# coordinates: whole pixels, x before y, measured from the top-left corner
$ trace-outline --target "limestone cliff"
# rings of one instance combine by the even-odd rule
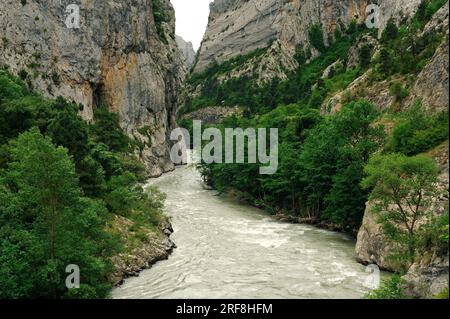
[[[179,48],[183,56],[185,62],[188,68],[192,67],[194,63],[195,59],[195,51],[191,42],[187,42],[181,37],[177,35],[176,37],[176,41]]]
[[[416,98],[420,98],[424,107],[436,112],[448,109],[449,97],[449,45],[448,41],[449,31],[449,7],[447,3],[435,14],[433,18],[425,27],[423,34],[434,32],[440,32],[444,33],[447,39],[438,49],[435,53],[431,61],[424,68],[418,76],[414,84],[411,97],[408,102],[412,104]]]
[[[284,78],[286,71],[294,69],[296,65],[293,55],[297,46],[311,47],[309,41],[309,30],[312,25],[319,24],[322,28],[325,34],[332,36],[335,29],[344,29],[353,21],[364,23],[367,17],[367,6],[374,1],[364,0],[324,0],[318,1],[298,0],[216,0],[211,5],[211,10],[207,30],[201,46],[195,72],[201,72],[214,62],[220,63],[236,56],[246,54],[258,48],[263,48],[270,46],[271,50],[259,60],[256,73],[264,79],[276,77]],[[379,28],[380,34],[390,18],[397,20],[412,17],[421,0],[399,0],[395,1],[379,0],[380,10]],[[245,66],[235,75],[242,75],[245,71]],[[313,49],[313,56],[319,53]]]
[[[174,12],[169,0],[137,0],[133,1],[117,0],[52,0],[48,1],[36,0],[19,1],[15,0],[3,0],[0,9],[0,27],[2,31],[0,45],[0,65],[5,65],[14,73],[26,79],[31,87],[49,97],[63,96],[80,104],[82,118],[90,121],[94,120],[94,108],[104,105],[108,106],[110,110],[119,114],[122,127],[128,135],[140,141],[141,149],[137,152],[146,165],[151,175],[158,175],[173,168],[168,155],[167,135],[174,122],[178,89],[186,71],[180,54],[177,48],[174,34],[175,24]],[[76,12],[70,9],[70,3],[78,6],[80,19],[79,28],[68,28],[67,19]]]

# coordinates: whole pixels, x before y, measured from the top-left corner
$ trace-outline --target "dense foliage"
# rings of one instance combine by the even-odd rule
[[[426,151],[438,145],[448,139],[449,133],[449,123],[448,112],[444,112],[434,115],[428,115],[418,103],[415,106],[401,114],[394,128],[391,140],[388,146],[388,149],[393,151],[402,153],[406,155],[415,155]]]
[[[253,75],[247,75],[231,79],[227,81],[220,81],[219,77],[251,60],[256,68],[259,58],[271,48],[272,44],[265,48],[256,50],[246,55],[236,57],[219,65],[215,63],[202,73],[192,75],[188,81],[189,86],[196,87],[201,84],[201,94],[193,98],[187,98],[181,113],[187,113],[206,106],[231,106],[238,105],[244,108],[247,115],[263,114],[272,110],[281,104],[288,104],[297,103],[306,104],[314,108],[318,108],[327,95],[345,87],[353,81],[360,73],[360,68],[346,70],[345,65],[348,54],[348,50],[360,35],[368,31],[356,26],[350,28],[344,33],[334,39],[328,47],[324,49],[321,55],[310,63],[306,62],[312,48],[298,47],[296,57],[299,67],[294,72],[290,72],[287,80],[281,81],[276,78],[261,86]],[[334,68],[327,79],[321,80],[324,69],[338,60],[342,62]],[[313,88],[318,81],[318,87]]]
[[[272,211],[285,210],[307,217],[326,219],[344,227],[352,229],[357,228],[361,222],[368,193],[358,185],[363,175],[363,169],[371,154],[379,148],[385,136],[381,126],[370,126],[378,114],[371,104],[362,101],[348,104],[335,116],[323,118],[316,109],[302,108],[297,105],[281,106],[263,116],[257,120],[236,119],[227,121],[223,125],[227,127],[276,127],[280,128],[279,166],[275,175],[254,177],[258,174],[256,165],[224,164],[203,165],[202,172],[210,183],[220,190],[235,189],[246,194],[245,198]]]
[[[129,140],[120,129],[117,116],[104,109],[95,110],[96,120],[94,124],[88,124],[77,116],[78,106],[63,99],[48,100],[30,91],[25,84],[5,71],[0,72],[0,298],[90,298],[107,297],[111,288],[107,277],[113,269],[109,258],[123,249],[122,241],[105,230],[115,214],[127,217],[139,224],[153,226],[158,225],[162,198],[154,189],[149,196],[137,184],[138,180],[144,177],[142,165],[133,157],[129,155]],[[66,267],[71,264],[80,266],[81,280],[81,289],[66,289]]]
[[[390,20],[380,40],[380,49],[376,55],[373,46],[366,44],[360,47],[358,54],[359,64],[353,68],[348,67],[349,50],[363,35],[377,36],[362,26],[352,23],[344,30],[337,29],[334,35],[325,39],[320,25],[314,25],[309,29],[310,43],[321,55],[311,60],[311,47],[298,46],[294,57],[298,63],[298,68],[288,74],[288,79],[283,81],[276,79],[259,86],[255,76],[246,76],[220,82],[218,75],[225,74],[248,61],[247,57],[238,57],[223,65],[214,65],[203,73],[192,75],[190,85],[202,87],[201,95],[186,101],[184,112],[188,112],[203,106],[226,105],[238,105],[244,109],[244,116],[227,119],[219,128],[230,127],[272,127],[280,129],[279,168],[275,175],[263,176],[258,174],[259,165],[245,164],[203,164],[200,169],[206,180],[220,191],[233,191],[242,198],[273,213],[282,212],[308,219],[327,221],[343,229],[354,231],[360,227],[366,204],[372,189],[368,187],[362,188],[361,182],[365,176],[364,168],[376,152],[397,153],[412,156],[432,149],[448,139],[448,112],[430,116],[419,104],[401,113],[398,108],[409,95],[406,81],[393,81],[406,75],[414,76],[425,66],[444,39],[438,32],[420,33],[432,16],[446,2],[439,0],[424,0],[419,11],[410,23],[402,23],[400,27]],[[344,95],[344,107],[334,115],[322,116],[318,110],[327,106],[323,102],[335,93],[344,90],[365,71],[369,76],[369,82],[388,80],[390,92],[395,99],[392,109],[393,132],[383,129],[384,115],[368,102]],[[258,57],[260,53],[254,52],[249,57]],[[189,128],[188,120],[182,122]]]
[[[386,279],[382,282],[381,287],[369,293],[366,297],[368,299],[381,299],[385,300],[396,299],[408,299],[404,292],[402,285],[405,283],[401,276],[396,274]]]

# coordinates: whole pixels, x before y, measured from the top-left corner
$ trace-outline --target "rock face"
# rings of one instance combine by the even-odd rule
[[[443,254],[436,251],[430,251],[428,256],[422,256],[421,261],[416,263],[411,266],[404,278],[406,282],[406,293],[414,297],[431,297],[439,293],[446,287],[448,287],[449,273],[449,266],[448,252]],[[400,270],[388,258],[392,251],[392,247],[387,242],[381,226],[377,222],[377,216],[372,210],[372,205],[368,203],[362,226],[358,234],[357,240],[356,251],[357,259],[364,264],[376,264],[385,270],[396,271]],[[436,216],[442,215],[447,205],[448,208],[449,176],[449,162],[448,153],[449,149],[448,142],[433,150],[430,154],[436,161],[440,169],[441,173],[437,187],[443,190],[444,194],[442,198],[437,198],[434,212]]]
[[[391,271],[395,271],[399,270],[394,264],[389,261],[388,257],[392,249],[387,243],[385,236],[383,233],[382,227],[377,221],[377,216],[372,210],[372,206],[368,203],[364,216],[363,222],[357,236],[357,243],[355,248],[358,261],[364,264],[377,264],[380,268]]]
[[[402,278],[406,281],[405,287],[405,291],[408,296],[431,298],[441,293],[449,284],[449,255],[447,254],[444,256],[431,256],[431,262],[424,262],[413,264],[406,275]]]
[[[405,109],[415,104],[417,100],[420,100],[425,108],[432,112],[440,112],[448,109],[449,93],[449,46],[448,42],[449,26],[449,5],[444,5],[433,17],[418,36],[423,37],[431,33],[444,35],[447,40],[442,43],[436,51],[431,59],[417,76],[409,89],[410,93],[408,97],[398,105],[398,109]],[[395,98],[390,91],[390,84],[400,81],[405,86],[409,85],[407,80],[399,78],[394,79],[374,82],[370,80],[371,69],[364,74],[358,78],[343,91],[337,93],[330,98],[326,99],[322,106],[322,112],[326,114],[338,112],[348,98],[363,98],[375,105],[380,109],[384,110],[393,105]],[[363,45],[367,45],[372,48],[375,57],[381,45],[372,36],[366,35],[359,40],[350,50],[347,64],[347,68],[355,67],[358,63],[358,54],[359,50]]]
[[[318,1],[298,0],[216,0],[211,5],[211,10],[208,27],[200,49],[198,61],[195,67],[195,72],[200,72],[213,62],[221,63],[233,57],[251,52],[256,49],[266,47],[273,41],[279,42],[278,56],[283,57],[279,62],[289,70],[295,68],[296,64],[292,57],[297,45],[309,46],[309,29],[314,24],[320,24],[325,34],[333,35],[336,28],[344,29],[352,20],[362,24],[367,18],[366,8],[373,1],[365,0],[324,0]],[[391,17],[401,20],[402,16],[411,17],[419,6],[421,0],[399,0],[395,1],[382,0],[378,1],[381,10],[379,24],[381,34]],[[284,53],[289,52],[290,59],[286,60]],[[273,75],[283,78],[279,73]],[[273,44],[270,48],[277,48]],[[266,64],[264,58],[261,63]],[[270,58],[267,58],[270,67]],[[318,53],[313,50],[313,55]]]
[[[205,125],[219,124],[226,118],[234,115],[238,116],[242,114],[242,110],[237,107],[233,108],[227,107],[220,107],[214,106],[212,107],[202,108],[202,109],[189,113],[182,117],[182,119],[193,120],[197,120],[202,121],[202,124]]]
[[[424,36],[431,32],[442,34],[448,38],[439,47],[430,61],[417,76],[410,89],[410,96],[399,106],[404,109],[414,105],[419,98],[424,106],[430,113],[436,113],[448,110],[449,98],[449,54],[448,41],[449,9],[448,4],[442,7],[425,27],[420,36]],[[427,298],[432,297],[448,287],[449,277],[449,265],[448,252],[441,252],[435,250],[426,252],[419,262],[414,263],[403,278],[406,282],[405,291],[409,296]],[[381,227],[377,222],[377,218],[372,209],[372,204],[368,202],[362,226],[358,234],[356,249],[357,259],[364,264],[374,263],[385,269],[394,271],[398,270],[395,264],[390,261],[388,257],[391,253],[393,248],[387,243]],[[435,199],[434,215],[440,216],[448,206],[449,176],[448,142],[430,152],[430,156],[434,158],[440,169],[439,183],[437,187],[443,191],[443,197]],[[377,83],[369,90],[365,84],[367,75],[363,76],[348,87],[347,92],[353,93],[358,90],[359,84],[365,87],[366,98],[382,109],[391,105],[394,101],[389,91],[389,84],[385,81]],[[331,106],[328,111],[336,110],[340,104],[335,101],[342,101],[342,93],[330,100]],[[370,95],[370,92],[376,92],[379,98],[377,99]]]
[[[169,0],[160,0],[158,10],[164,11],[167,16],[166,22],[156,26],[153,14],[153,1],[89,0],[68,1],[54,0],[47,1],[35,0],[20,1],[14,0],[3,0],[0,9],[0,27],[3,41],[0,41],[0,65],[7,65],[12,73],[28,74],[27,80],[32,88],[49,97],[63,96],[82,105],[81,117],[89,121],[94,120],[94,108],[104,105],[108,106],[110,110],[119,114],[122,127],[128,135],[141,141],[144,146],[139,150],[139,155],[146,165],[151,175],[158,175],[174,167],[169,159],[167,138],[169,129],[173,126],[178,90],[186,72],[181,56],[174,40],[174,12]],[[71,2],[79,5],[80,21],[79,28],[68,28],[66,23],[75,11],[67,11]],[[144,129],[152,134],[141,134]]]
[[[420,98],[424,107],[433,111],[444,111],[448,109],[449,93],[449,42],[445,42],[439,47],[431,61],[422,71],[418,76],[413,88],[413,93],[411,97],[411,104],[414,104],[415,99]]]
[[[184,58],[184,60],[188,68],[192,67],[194,63],[195,59],[195,51],[191,42],[187,42],[181,37],[177,35],[176,37],[176,41],[179,48]]]

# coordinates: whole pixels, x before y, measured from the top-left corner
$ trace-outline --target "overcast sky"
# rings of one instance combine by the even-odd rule
[[[213,0],[170,0],[175,9],[176,19],[176,34],[184,38],[184,40],[192,42],[195,50],[199,48],[201,42],[207,26],[209,13],[209,4]]]

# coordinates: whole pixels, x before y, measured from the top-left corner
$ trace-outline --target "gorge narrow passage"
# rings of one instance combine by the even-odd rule
[[[266,213],[256,209],[219,196],[215,192],[204,188],[201,177],[193,165],[189,165],[150,182],[167,194],[166,213],[171,216],[175,232],[172,237],[178,246],[168,260],[157,263],[150,269],[142,272],[140,276],[126,280],[124,284],[113,291],[113,298],[290,298],[360,298],[369,290],[363,285],[368,277],[364,266],[357,263],[354,257],[354,241],[345,235],[322,230],[309,226],[278,222]]]

